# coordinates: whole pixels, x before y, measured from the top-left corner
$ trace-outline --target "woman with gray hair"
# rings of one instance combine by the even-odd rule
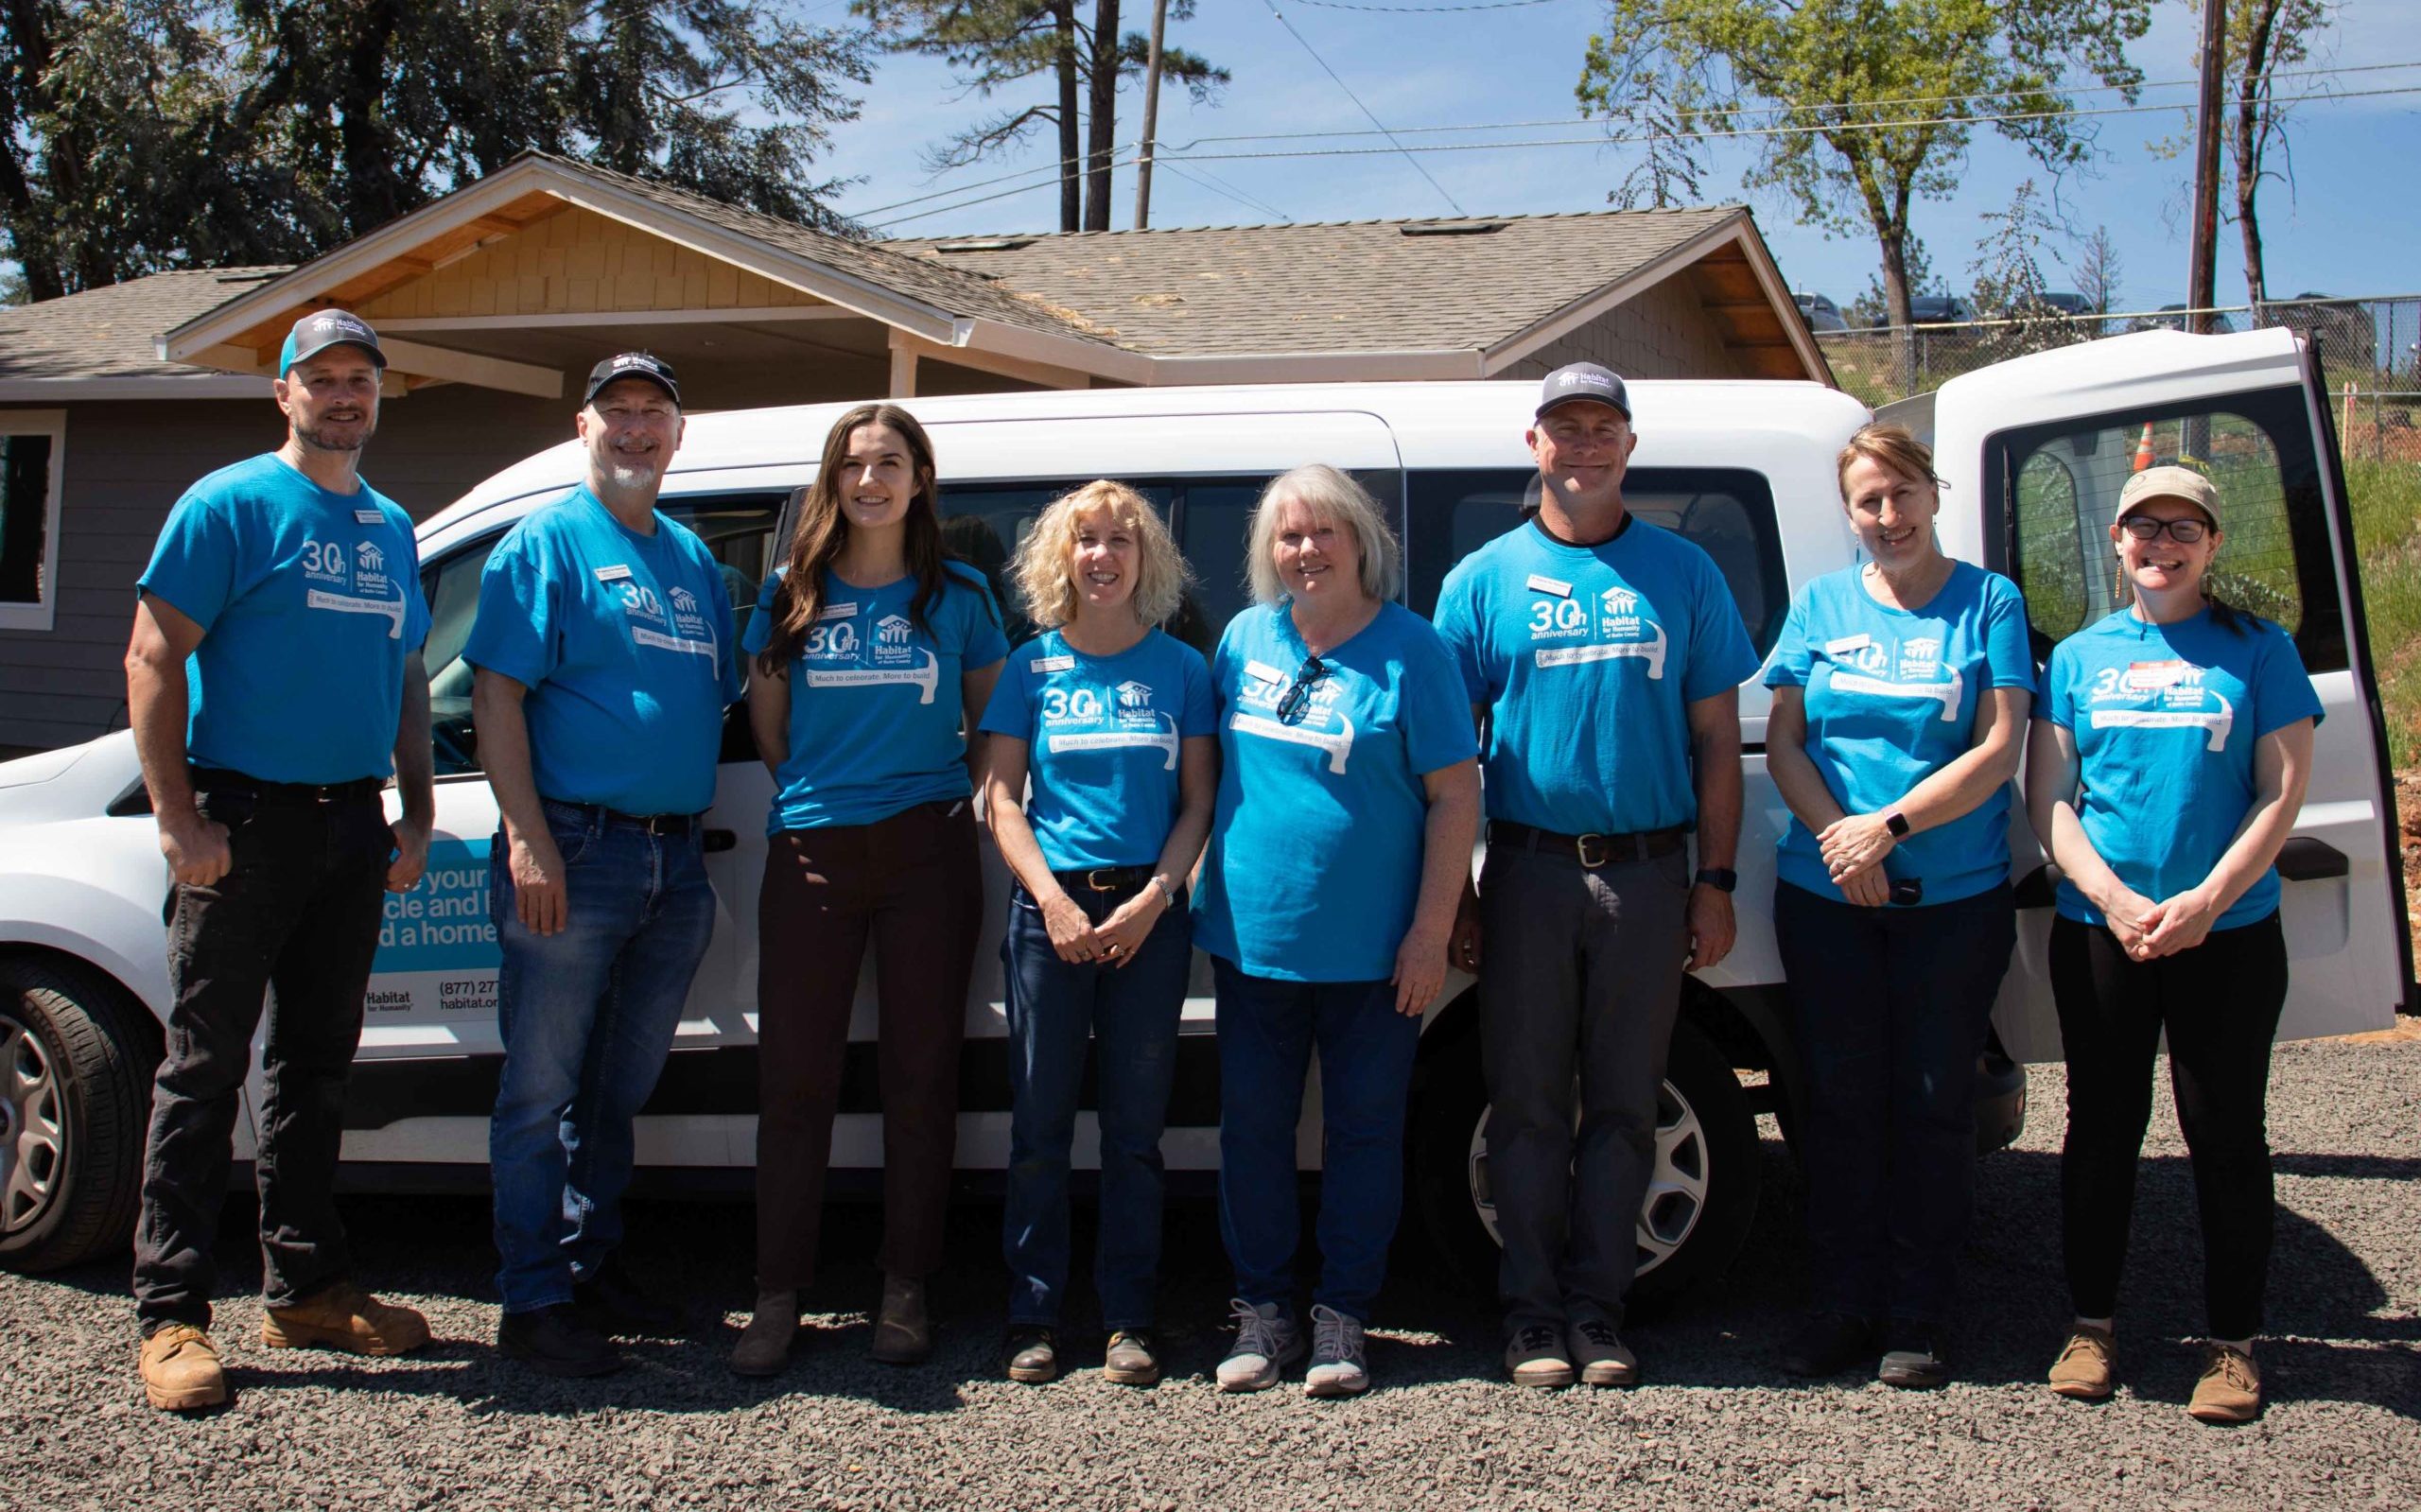
[[[1318,1049],[1325,1159],[1318,1225],[1322,1271],[1312,1298],[1308,1395],[1349,1396],[1368,1386],[1363,1337],[1401,1208],[1404,1110],[1422,1014],[1444,982],[1447,941],[1469,869],[1480,802],[1473,723],[1450,655],[1430,624],[1393,600],[1401,580],[1401,548],[1368,493],[1340,470],[1315,464],[1281,475],[1263,492],[1250,527],[1246,560],[1257,603],[1229,623],[1211,664],[1220,704],[1221,778],[1196,908],[1195,941],[1213,958],[1222,1090],[1220,1197],[1223,1234],[1236,1275],[1236,1341],[1216,1372],[1222,1390],[1263,1390],[1307,1347],[1295,1319],[1292,1277],[1298,1236],[1296,1132],[1312,1050]]]
[[[995,841],[1015,879],[1001,948],[1013,1112],[1002,1243],[1013,1279],[1002,1366],[1012,1380],[1039,1384],[1060,1374],[1057,1331],[1070,1266],[1069,1163],[1089,1043],[1097,1054],[1101,1218],[1093,1275],[1108,1336],[1104,1375],[1117,1384],[1148,1385],[1159,1378],[1154,1311],[1164,1190],[1160,1151],[1193,943],[1182,895],[1209,828],[1216,778],[1215,704],[1204,657],[1157,627],[1176,611],[1189,577],[1182,556],[1153,507],[1127,485],[1102,479],[1048,505],[1019,547],[1011,570],[1026,613],[1045,633],[1013,652],[980,723],[988,736],[987,813]]]

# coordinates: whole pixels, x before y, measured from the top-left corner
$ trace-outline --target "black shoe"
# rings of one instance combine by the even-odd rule
[[[566,1378],[583,1378],[606,1374],[619,1368],[624,1362],[611,1342],[594,1330],[572,1305],[560,1304],[527,1312],[505,1314],[499,1322],[496,1345],[503,1354],[547,1375]]]
[[[1004,1371],[1010,1380],[1026,1383],[1044,1383],[1054,1380],[1059,1372],[1054,1330],[1048,1328],[1030,1325],[1016,1325],[1008,1329],[1002,1353]]]
[[[1946,1384],[1950,1374],[1940,1330],[1927,1324],[1894,1323],[1888,1335],[1889,1347],[1878,1366],[1877,1379],[1891,1386],[1909,1389],[1933,1389]]]
[[[574,1284],[573,1305],[595,1330],[607,1336],[680,1337],[685,1331],[685,1316],[677,1305],[658,1299],[640,1288],[615,1258],[608,1258],[589,1279]]]
[[[1785,1373],[1799,1378],[1822,1378],[1838,1375],[1867,1358],[1872,1350],[1872,1327],[1867,1320],[1837,1311],[1815,1312],[1790,1337],[1780,1351],[1779,1364]]]

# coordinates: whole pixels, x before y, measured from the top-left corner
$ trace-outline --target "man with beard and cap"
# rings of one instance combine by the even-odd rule
[[[622,1231],[618,1204],[634,1169],[634,1121],[667,1060],[690,982],[710,941],[717,904],[703,865],[703,818],[714,796],[723,708],[740,694],[733,617],[719,565],[696,533],[655,509],[659,487],[684,434],[679,391],[671,366],[648,353],[624,353],[594,367],[574,426],[588,457],[586,481],[524,518],[488,558],[465,657],[476,669],[473,707],[479,752],[501,816],[491,857],[491,910],[501,949],[498,1024],[506,1054],[490,1133],[502,1312],[497,1345],[509,1356],[550,1376],[601,1375],[621,1364],[610,1335],[677,1333],[681,1312],[645,1292],[613,1258]]]
[[[230,1173],[233,1131],[268,990],[271,986],[255,1165],[269,1347],[322,1347],[382,1356],[418,1348],[430,1335],[419,1312],[381,1303],[358,1290],[332,1191],[349,1073],[388,891],[410,890],[424,867],[433,813],[428,694],[421,650],[428,627],[409,516],[358,478],[359,456],[376,426],[384,356],[373,329],[348,312],[323,309],[298,322],[285,340],[272,393],[290,428],[281,448],[206,476],[178,501],[143,575],[127,661],[129,716],[168,870],[170,1017],[147,1140],[133,1277],[147,1400],[163,1411],[205,1408],[226,1399],[226,1379],[211,1338],[212,1247]],[[392,773],[403,816],[391,826],[379,795]]]
[[[1655,1164],[1659,1096],[1685,965],[1706,970],[1733,944],[1733,869],[1743,809],[1736,687],[1759,664],[1726,579],[1703,548],[1627,511],[1621,489],[1636,439],[1625,383],[1608,369],[1583,361],[1547,374],[1527,439],[1542,483],[1537,514],[1463,560],[1443,583],[1435,617],[1482,723],[1488,850],[1476,895],[1469,895],[1449,954],[1480,977],[1483,1063],[1491,1104],[1487,1152],[1501,1240],[1507,1371],[1519,1385],[1632,1385],[1638,1364],[1617,1333],[1635,1272],[1634,1225]]]

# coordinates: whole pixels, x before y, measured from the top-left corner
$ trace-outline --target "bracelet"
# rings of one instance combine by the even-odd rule
[[[1164,908],[1174,908],[1177,902],[1174,888],[1161,877],[1156,873],[1149,878],[1150,884],[1159,892],[1164,901]]]

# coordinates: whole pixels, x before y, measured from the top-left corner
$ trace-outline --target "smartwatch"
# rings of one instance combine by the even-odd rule
[[[1695,875],[1694,881],[1698,884],[1707,885],[1726,894],[1733,893],[1737,885],[1737,874],[1735,870],[1725,868],[1699,868]]]
[[[1894,810],[1885,815],[1885,821],[1888,830],[1895,840],[1907,838],[1911,831],[1909,823],[1902,812]]]

